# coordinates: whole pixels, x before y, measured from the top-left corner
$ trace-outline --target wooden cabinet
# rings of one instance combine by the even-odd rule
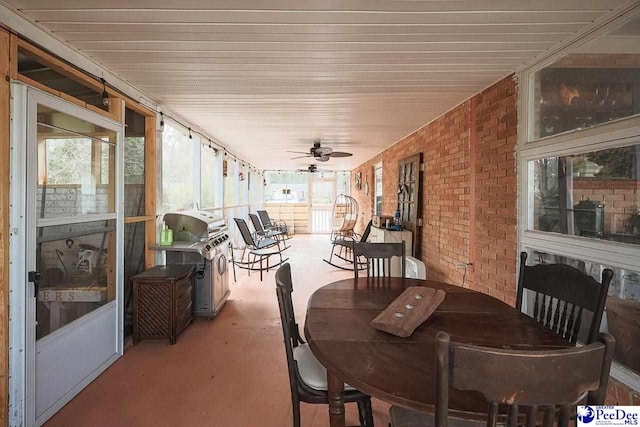
[[[193,318],[194,280],[193,265],[168,265],[166,266],[157,266],[133,277],[133,340],[134,344],[145,338],[168,338],[171,344],[175,343],[177,337],[191,322]]]
[[[406,253],[407,256],[411,256],[412,246],[412,232],[407,230],[399,231],[394,231],[372,226],[368,241],[376,243],[400,243],[404,240],[405,241]]]
[[[401,243],[404,239],[405,243],[405,256],[412,256],[412,232],[407,230],[398,231],[394,231],[372,226],[368,241],[374,243]],[[400,258],[394,258],[391,262],[391,275],[395,277],[401,276]]]

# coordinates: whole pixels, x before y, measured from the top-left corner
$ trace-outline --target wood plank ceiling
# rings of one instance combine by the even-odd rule
[[[307,151],[315,137],[336,150],[354,152],[354,157],[330,160],[323,168],[350,169],[567,38],[628,1],[619,0],[237,0],[9,0],[10,4],[28,17],[199,126],[258,167],[266,169],[292,169],[310,163],[304,159],[292,161],[286,150]]]

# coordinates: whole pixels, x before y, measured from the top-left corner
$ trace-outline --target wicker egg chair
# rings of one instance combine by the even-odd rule
[[[348,270],[353,270],[353,261],[352,246],[354,241],[361,241],[363,237],[354,231],[358,219],[359,211],[359,204],[354,198],[340,193],[337,197],[334,203],[332,213],[332,226],[331,239],[332,247],[329,259],[324,259],[325,262],[337,268]],[[334,256],[346,262],[346,265],[338,265],[333,262]],[[364,234],[368,237],[370,226],[369,224]]]

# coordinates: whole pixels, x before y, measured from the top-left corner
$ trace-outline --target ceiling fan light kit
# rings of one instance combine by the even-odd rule
[[[323,173],[327,173],[332,172],[334,171],[323,169],[318,169],[316,165],[314,164],[310,164],[307,169],[298,169],[296,170],[297,172],[314,173],[318,172]]]
[[[289,153],[298,154],[302,155],[290,159],[293,160],[303,158],[313,158],[317,161],[321,162],[325,162],[329,161],[333,157],[347,157],[352,156],[352,153],[335,151],[330,147],[325,147],[321,146],[320,140],[315,140],[312,147],[310,148],[308,153],[295,151],[288,151]]]

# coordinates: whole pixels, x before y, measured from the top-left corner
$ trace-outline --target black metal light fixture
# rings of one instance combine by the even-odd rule
[[[110,101],[109,96],[106,90],[106,82],[104,78],[100,78],[101,81],[103,85],[102,100],[102,104],[107,107],[110,105]]]

